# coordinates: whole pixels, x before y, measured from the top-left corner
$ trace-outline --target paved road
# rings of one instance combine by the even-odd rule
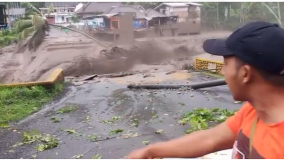
[[[98,153],[104,158],[121,158],[131,151],[138,148],[145,146],[141,141],[150,141],[151,143],[168,140],[182,135],[189,127],[188,125],[183,126],[176,124],[183,114],[197,107],[208,108],[212,108],[216,107],[234,110],[240,108],[240,103],[235,105],[226,86],[214,87],[214,88],[191,91],[161,90],[157,91],[135,90],[130,90],[126,89],[126,84],[119,84],[109,81],[96,83],[92,82],[78,86],[71,85],[67,89],[68,91],[64,97],[48,105],[41,111],[16,125],[11,129],[0,132],[1,136],[0,145],[0,158],[32,158],[34,154],[39,158],[50,158],[54,159],[63,158],[70,158],[76,155],[84,154],[83,158],[91,158]],[[37,153],[35,150],[35,145],[29,145],[13,148],[10,147],[20,140],[23,132],[29,130],[35,130],[54,135],[61,140],[60,144],[58,148],[52,149]],[[140,136],[126,139],[118,135],[116,139],[109,135],[110,131],[116,129],[123,129],[125,133],[129,132],[141,134]],[[55,114],[55,110],[66,106],[66,104],[75,104],[81,107],[78,110],[70,113],[62,114]],[[91,142],[86,136],[96,134],[107,140],[96,142]],[[114,124],[110,124],[100,123],[104,120],[110,120],[114,116],[122,117]],[[200,75],[196,75],[190,80],[194,82],[208,80],[205,76]],[[74,129],[83,135],[69,134],[64,131],[66,129]],[[60,123],[52,123],[50,117],[64,118]],[[165,130],[165,134],[154,134],[159,129]],[[133,126],[134,119],[138,119],[139,123],[138,127]],[[156,113],[160,117],[152,118]],[[85,122],[86,117],[90,117],[89,121]],[[176,81],[173,83],[181,83],[181,81]],[[179,104],[184,102],[186,105]]]

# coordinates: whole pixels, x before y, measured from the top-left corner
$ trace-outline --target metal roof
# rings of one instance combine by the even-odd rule
[[[199,3],[189,2],[185,2],[187,3],[163,3],[154,8],[155,9],[159,8],[160,6],[165,5],[172,7],[186,7],[190,5],[201,6],[203,5]]]
[[[53,5],[53,7],[77,7],[75,6],[79,3],[77,2],[45,2],[45,7],[48,8],[52,3]]]
[[[155,10],[150,8],[151,9],[147,9],[146,12],[147,17],[157,18],[160,17],[168,17],[168,16],[159,12]]]
[[[132,5],[126,5],[122,6],[113,7],[108,11],[106,12],[109,13],[124,13],[129,12],[134,13],[136,14],[136,18],[139,19],[143,19],[147,17],[144,9],[140,8],[142,9],[135,7],[130,6]]]
[[[124,5],[120,2],[89,2],[85,4],[83,5],[85,6],[83,6],[75,12],[76,14],[89,13],[101,12],[104,13],[111,9],[114,6],[119,6]]]

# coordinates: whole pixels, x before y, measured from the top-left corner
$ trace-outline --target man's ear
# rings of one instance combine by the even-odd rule
[[[243,83],[245,84],[251,82],[252,80],[253,75],[252,68],[251,66],[247,65],[242,65],[244,66],[240,67],[239,74],[240,78],[241,76],[242,82]]]

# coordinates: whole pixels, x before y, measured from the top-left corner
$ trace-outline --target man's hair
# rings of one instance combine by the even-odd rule
[[[262,70],[256,69],[257,71],[264,80],[271,84],[275,86],[279,86],[284,87],[284,76],[280,76],[272,74]],[[236,58],[237,69],[238,71],[240,67],[246,64],[246,63],[241,60],[238,58]]]

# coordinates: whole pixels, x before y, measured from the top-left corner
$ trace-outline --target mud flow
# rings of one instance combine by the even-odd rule
[[[143,72],[147,72],[152,69],[161,68],[166,68],[170,65],[170,70],[177,69],[181,69],[183,64],[193,63],[194,56],[203,54],[202,47],[201,49],[202,43],[208,36],[200,35],[180,37],[166,37],[151,39],[136,39],[134,43],[130,45],[124,45],[108,44],[109,47],[102,46],[101,44],[90,39],[78,33],[72,32],[66,33],[57,28],[52,28],[49,34],[35,51],[31,51],[25,42],[2,48],[0,54],[0,64],[1,68],[0,75],[0,83],[24,82],[29,81],[37,81],[46,79],[49,74],[56,68],[63,68],[66,76],[79,76],[95,74],[108,74],[113,73],[134,71]],[[220,36],[225,36],[223,32]]]

